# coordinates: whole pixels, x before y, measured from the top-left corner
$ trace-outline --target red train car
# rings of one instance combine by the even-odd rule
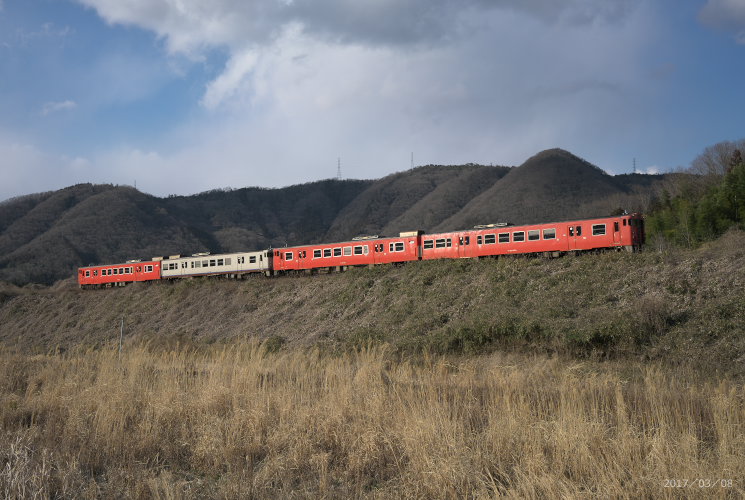
[[[114,286],[122,286],[130,282],[157,280],[161,278],[161,261],[130,261],[123,264],[117,264],[83,267],[78,269],[78,282],[81,288],[96,288]]]
[[[516,254],[534,254],[541,253],[558,254],[570,252],[595,250],[609,248],[621,248],[631,251],[639,250],[643,244],[645,236],[642,216],[638,213],[613,217],[515,226],[504,224],[497,224],[477,227],[471,230],[434,234],[424,234],[422,238],[422,260],[445,258],[464,258]]]
[[[308,270],[328,268],[341,270],[351,266],[356,266],[413,261],[419,259],[419,230],[408,233],[403,233],[398,237],[367,237],[345,242],[317,244],[282,248],[273,250],[273,273],[281,273],[291,271]]]

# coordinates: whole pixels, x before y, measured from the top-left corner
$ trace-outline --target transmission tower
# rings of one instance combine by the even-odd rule
[[[337,177],[336,175],[337,180],[341,180],[342,179],[341,168],[341,162],[340,157],[338,157],[337,162]]]

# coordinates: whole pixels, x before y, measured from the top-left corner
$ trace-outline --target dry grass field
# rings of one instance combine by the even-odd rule
[[[745,391],[742,385],[725,379],[702,379],[693,373],[633,363],[599,363],[521,354],[494,354],[465,358],[424,355],[400,360],[385,345],[343,354],[326,354],[314,349],[284,349],[274,352],[255,344],[234,345],[230,347],[180,351],[130,346],[121,357],[109,350],[36,356],[0,352],[0,496],[7,498],[353,498],[487,498],[499,496],[522,498],[742,498],[745,491]]]

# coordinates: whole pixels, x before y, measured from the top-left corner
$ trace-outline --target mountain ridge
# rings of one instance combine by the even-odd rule
[[[476,165],[426,165],[373,180],[323,180],[274,189],[253,187],[209,191],[189,196],[156,197],[127,186],[80,184],[55,191],[22,196],[0,203],[0,280],[18,284],[33,282],[48,284],[73,275],[77,266],[164,255],[209,251],[215,253],[348,239],[361,234],[393,235],[409,230],[441,231],[463,229],[478,224],[500,221],[526,223],[606,215],[619,208],[643,212],[664,184],[665,175],[640,175],[612,176],[590,163],[562,149],[549,149],[536,154],[517,167]]]

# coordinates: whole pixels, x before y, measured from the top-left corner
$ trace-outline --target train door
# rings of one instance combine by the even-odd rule
[[[622,242],[621,237],[620,224],[620,220],[617,220],[612,223],[613,225],[613,244],[616,245],[621,245]]]
[[[457,257],[462,258],[469,257],[470,252],[469,252],[471,244],[471,236],[462,234],[457,237],[458,244],[457,251]]]
[[[567,228],[568,250],[570,251],[584,248],[582,242],[584,241],[583,228],[581,224],[571,223]]]

